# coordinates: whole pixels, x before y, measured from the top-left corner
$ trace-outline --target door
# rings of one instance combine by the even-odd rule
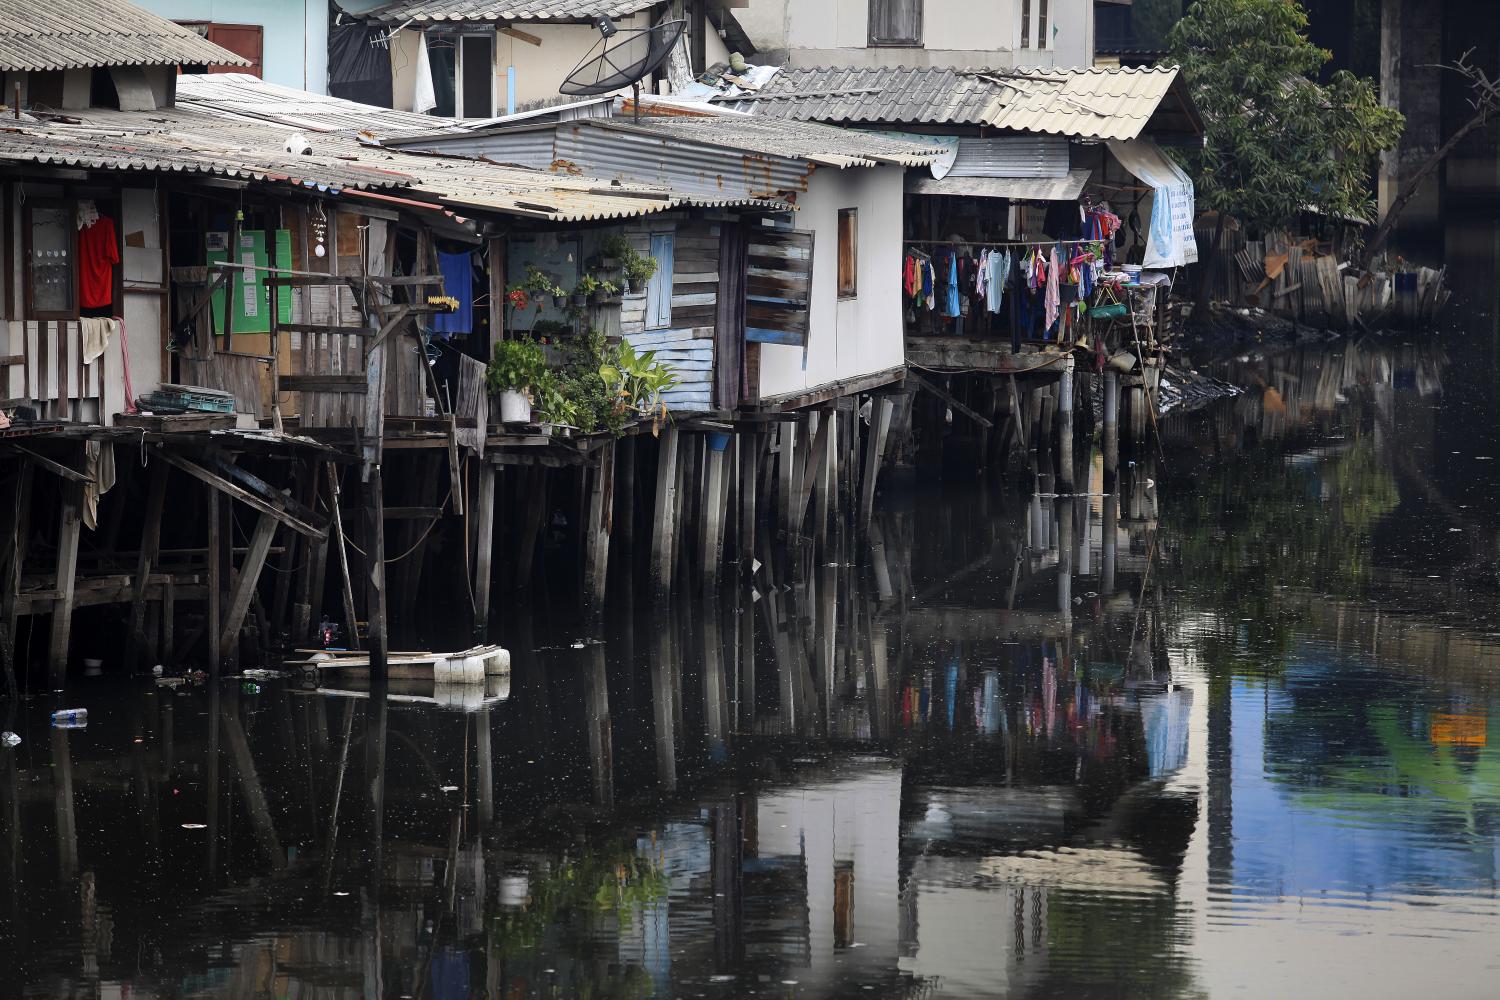
[[[210,23],[207,27],[206,37],[210,41],[242,57],[251,63],[250,67],[219,65],[207,67],[209,73],[249,73],[260,78],[263,74],[263,27],[256,25]]]

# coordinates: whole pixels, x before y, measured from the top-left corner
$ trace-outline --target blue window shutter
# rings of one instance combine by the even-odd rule
[[[652,329],[665,328],[671,325],[672,308],[671,310],[675,249],[675,234],[653,234],[651,238],[651,255],[657,263],[657,269],[648,283],[646,326]]]

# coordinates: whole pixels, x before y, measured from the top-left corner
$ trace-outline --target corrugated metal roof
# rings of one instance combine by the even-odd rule
[[[0,122],[0,161],[111,170],[186,173],[292,184],[333,191],[349,188],[370,190],[404,188],[411,180],[402,174],[376,165],[356,164],[335,156],[294,156],[281,150],[279,142],[272,140],[245,144],[228,135],[211,120],[160,122],[141,127],[124,112],[112,117],[107,113],[83,125]]]
[[[943,155],[942,148],[865,132],[860,132],[804,121],[735,116],[682,117],[591,119],[573,124],[577,126],[631,131],[672,141],[689,142],[840,167],[868,167],[883,163],[911,166],[927,166]]]
[[[122,0],[0,0],[0,70],[33,71],[116,65],[250,65],[246,60],[212,43],[195,32]]]
[[[1138,137],[1172,94],[1169,119],[1162,124],[1184,132],[1201,133],[1201,124],[1175,67],[1009,70],[895,67],[863,68],[789,68],[776,75],[759,93],[725,100],[722,104],[763,117],[845,123],[972,125],[1100,139]]]
[[[948,176],[940,179],[919,174],[910,174],[906,176],[905,187],[909,193],[961,196],[966,197],[987,197],[1031,201],[1076,201],[1090,178],[1092,172],[1086,168],[1074,168],[1061,177]]]
[[[479,159],[387,149],[349,130],[309,134],[313,155],[292,157],[281,150],[293,128],[281,123],[247,118],[232,107],[218,109],[213,101],[199,99],[192,106],[146,112],[91,111],[85,125],[22,126],[7,132],[0,121],[0,160],[111,169],[183,171],[341,189],[399,188],[454,208],[506,213],[563,222],[629,218],[687,206],[721,207],[742,206],[787,210],[785,202],[722,192],[696,193],[502,165]],[[261,85],[269,101],[284,89]],[[310,95],[290,90],[289,106]],[[372,108],[376,121],[385,110]]]
[[[382,137],[406,133],[434,134],[463,133],[485,122],[471,119],[457,119],[378,107],[268,83],[250,74],[216,74],[180,75],[177,84],[176,100],[179,108],[196,109],[222,117],[238,117],[248,121],[270,122],[310,132],[347,132]]]
[[[446,22],[572,20],[585,20],[601,15],[624,17],[655,6],[663,0],[398,0],[372,10],[367,16],[388,22]]]

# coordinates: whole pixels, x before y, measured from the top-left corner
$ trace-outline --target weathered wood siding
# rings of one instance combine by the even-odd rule
[[[703,220],[656,217],[629,225],[625,233],[639,253],[651,254],[653,235],[673,234],[673,250],[669,321],[661,327],[648,327],[648,289],[635,289],[621,301],[619,334],[638,351],[655,351],[658,359],[673,366],[679,384],[664,397],[671,410],[700,411],[714,408],[715,351],[714,346],[718,284],[720,225]]]

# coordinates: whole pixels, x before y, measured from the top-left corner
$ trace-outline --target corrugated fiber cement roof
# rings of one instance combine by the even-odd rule
[[[372,10],[368,16],[384,21],[451,22],[578,20],[604,15],[611,17],[625,17],[657,5],[663,0],[536,0],[397,0]]]
[[[1175,87],[1186,130],[1202,129],[1184,89],[1178,85],[1178,68],[995,69],[882,67],[878,68],[789,68],[777,74],[758,94],[723,100],[725,105],[763,117],[843,123],[972,125],[1100,139],[1131,139],[1139,136]]]
[[[194,32],[123,0],[0,0],[0,70],[38,71],[116,65],[250,65],[247,61]]]

